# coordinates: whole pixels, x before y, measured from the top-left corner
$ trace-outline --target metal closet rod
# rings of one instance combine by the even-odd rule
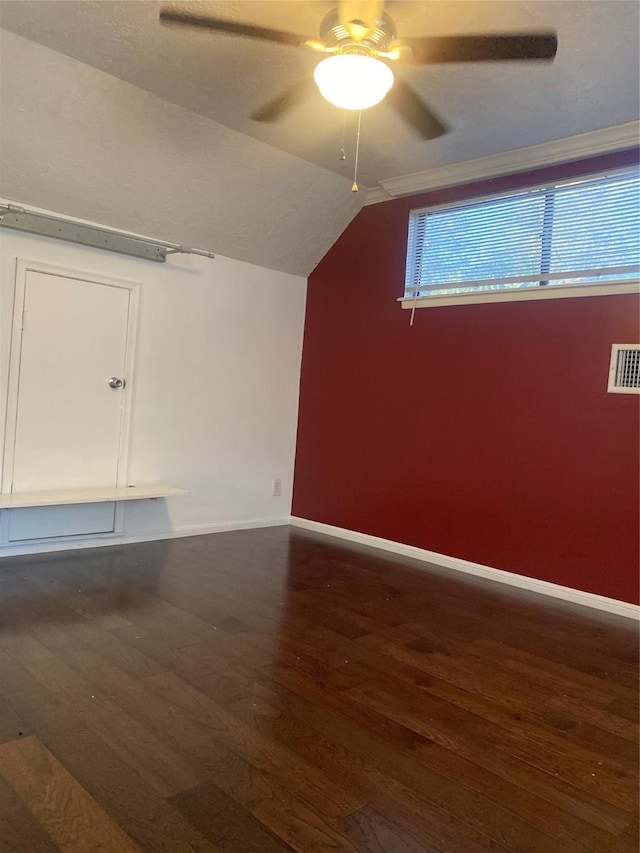
[[[0,204],[0,225],[18,230],[78,243],[121,253],[137,256],[156,261],[163,262],[168,254],[191,254],[214,259],[216,254],[211,252],[135,235],[122,231],[76,221],[67,218],[51,215],[12,204]],[[50,227],[43,225],[40,230],[28,220],[32,217],[72,229],[66,232],[59,228],[57,233]],[[110,243],[108,239],[91,239],[92,233],[118,239],[121,243]],[[145,246],[152,247],[145,253]]]

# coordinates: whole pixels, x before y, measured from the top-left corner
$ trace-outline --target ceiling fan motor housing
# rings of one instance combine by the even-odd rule
[[[331,52],[359,52],[373,54],[378,51],[386,51],[396,37],[395,25],[389,14],[383,13],[372,28],[363,22],[354,20],[346,24],[340,22],[339,10],[337,8],[330,11],[323,20],[320,26],[320,36]]]

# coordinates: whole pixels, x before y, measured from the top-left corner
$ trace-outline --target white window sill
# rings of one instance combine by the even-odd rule
[[[555,286],[551,285],[499,291],[491,291],[472,293],[453,294],[442,296],[402,297],[398,299],[403,309],[423,308],[500,302],[527,301],[549,299],[588,297],[640,293],[640,280],[609,284],[595,283],[591,284],[564,286]]]

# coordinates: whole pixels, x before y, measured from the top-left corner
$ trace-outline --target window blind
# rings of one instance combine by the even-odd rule
[[[441,209],[414,211],[410,217],[405,288],[405,297],[432,296],[549,286],[563,286],[593,283],[617,283],[638,277],[640,269],[640,175],[637,170],[623,172],[560,183]]]

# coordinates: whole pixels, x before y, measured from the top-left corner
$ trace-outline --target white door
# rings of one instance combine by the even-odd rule
[[[23,324],[19,353],[19,375],[16,400],[11,485],[11,492],[37,491],[63,488],[117,486],[126,381],[125,371],[131,292],[129,288],[42,272],[27,270],[25,281]],[[10,540],[113,530],[114,507],[111,503],[92,506],[59,507],[56,512],[41,510],[12,511]]]

